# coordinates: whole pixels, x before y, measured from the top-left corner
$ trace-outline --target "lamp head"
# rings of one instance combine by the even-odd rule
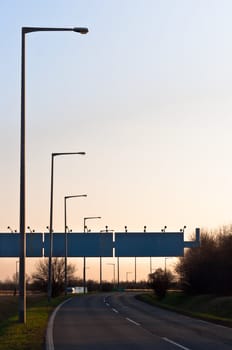
[[[75,27],[74,26],[73,31],[81,34],[87,34],[89,30],[87,29],[89,28],[81,27]]]

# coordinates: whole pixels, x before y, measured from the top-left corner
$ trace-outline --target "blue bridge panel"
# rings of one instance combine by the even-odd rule
[[[196,239],[193,241],[184,241],[184,236],[183,232],[147,233],[138,232],[136,233],[115,233],[115,241],[113,241],[113,233],[68,233],[67,236],[68,257],[113,257],[113,248],[115,248],[115,257],[166,257],[183,256],[184,252],[184,248],[192,248],[200,246],[200,229],[196,227]],[[44,256],[48,257],[50,253],[50,233],[26,233],[26,257],[40,257]],[[19,257],[20,253],[20,233],[0,233],[0,257]],[[53,233],[53,257],[65,257],[65,233]]]
[[[15,233],[1,233],[0,236],[0,256],[3,257],[19,257],[19,234]]]
[[[67,233],[67,246],[68,250],[67,257],[98,257],[100,256],[105,257],[113,257],[113,237],[112,233]],[[53,233],[53,257],[65,257],[65,233]],[[44,253],[47,258],[50,254],[50,234],[46,232],[45,236],[44,249]]]
[[[157,257],[167,257],[184,256],[184,249],[183,232],[171,233],[170,232],[166,233],[127,233],[115,233],[115,256],[118,257]]]
[[[19,257],[20,253],[20,234],[18,233],[0,233],[0,257]],[[43,241],[42,236],[44,235],[41,233],[27,233],[26,236],[26,256],[29,257],[42,257],[42,253]]]

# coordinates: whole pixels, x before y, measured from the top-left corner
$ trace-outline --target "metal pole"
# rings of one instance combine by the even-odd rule
[[[130,272],[126,272],[126,281],[128,284],[128,276]]]
[[[16,282],[15,289],[17,295],[18,285],[18,267],[19,261],[16,261]]]
[[[48,279],[48,301],[50,302],[52,295],[52,277],[53,279],[52,272],[52,265],[53,247],[53,179],[54,161],[54,156],[55,156],[52,152],[51,161],[51,183],[50,202],[50,224],[49,228],[50,238],[50,245],[49,264],[49,269],[48,274],[49,272]]]
[[[84,295],[86,292],[86,258],[84,255],[83,260],[83,277],[84,291]],[[96,217],[98,216],[94,216],[90,217],[85,217],[84,220],[84,233],[86,233],[86,220],[93,219],[101,219],[101,217],[100,216]]]
[[[50,236],[50,249],[49,260],[49,264],[48,289],[48,301],[50,301],[52,296],[52,277],[53,279],[52,272],[52,266],[53,246],[53,178],[54,162],[54,158],[55,156],[74,155],[85,155],[85,152],[61,152],[59,153],[52,153],[51,164],[51,186],[50,205],[50,224],[49,228]]]
[[[137,271],[136,260],[137,260],[135,256],[135,283],[136,285],[137,277]]]
[[[19,322],[26,323],[26,292],[25,269],[26,246],[25,217],[25,35],[24,28],[22,28],[22,36],[21,40],[22,44],[21,53],[21,133],[20,156],[20,255],[19,284]]]
[[[68,268],[67,264],[68,252],[68,234],[69,232],[67,230],[67,208],[66,210],[67,204],[67,199],[79,197],[87,197],[87,194],[81,194],[79,195],[73,195],[65,196],[64,199],[64,219],[65,231],[64,229],[65,235],[65,295],[67,295],[67,290],[68,278],[68,274],[67,272]]]
[[[65,197],[64,200],[64,216],[65,232],[64,230],[65,234],[65,296],[67,296],[67,226],[66,219],[67,221],[66,210],[66,201],[67,197]]]
[[[109,263],[107,264],[113,266],[113,285],[115,288],[115,263]]]
[[[118,288],[119,290],[119,285],[120,281],[119,283],[120,279],[119,268],[119,257],[117,257],[117,271],[118,277],[117,278]]]
[[[83,280],[84,290],[84,294],[86,294],[86,258],[84,255],[83,264]],[[86,218],[84,218],[84,234],[85,232],[86,226],[85,224]]]
[[[102,258],[100,255],[100,290],[102,290]]]
[[[25,275],[26,253],[25,211],[26,204],[25,199],[26,195],[25,194],[25,35],[28,33],[40,31],[71,31],[76,32],[82,34],[88,34],[88,28],[79,27],[69,28],[59,28],[37,27],[22,27],[21,34],[21,98],[21,109],[20,150],[20,204],[19,225],[20,229],[19,256],[19,311],[18,309],[19,322],[26,323],[26,282]]]

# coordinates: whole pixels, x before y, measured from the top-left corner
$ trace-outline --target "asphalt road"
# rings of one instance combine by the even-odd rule
[[[180,349],[187,350],[232,350],[232,329],[225,327],[194,319],[148,305],[135,299],[133,293],[113,293],[103,295],[101,294],[81,296],[73,298],[62,306],[57,313],[54,320],[53,329],[53,338],[54,350],[154,350],[176,350]]]

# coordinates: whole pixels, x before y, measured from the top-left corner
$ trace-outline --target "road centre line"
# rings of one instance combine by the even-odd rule
[[[140,326],[140,324],[136,322],[129,318],[126,318],[126,320],[138,326]]]
[[[191,350],[191,349],[184,346],[176,342],[175,342],[168,338],[164,337],[162,337],[163,340],[169,343],[178,347],[183,350]],[[141,326],[141,324],[127,317],[126,316],[126,320],[133,324],[137,326]],[[113,312],[118,313],[120,312],[117,309],[113,308],[111,308]],[[110,304],[106,302],[105,298],[104,301],[106,306],[110,306]]]
[[[184,350],[191,350],[189,348],[185,347],[184,346],[169,339],[165,337],[161,338],[165,341],[170,343]]]

